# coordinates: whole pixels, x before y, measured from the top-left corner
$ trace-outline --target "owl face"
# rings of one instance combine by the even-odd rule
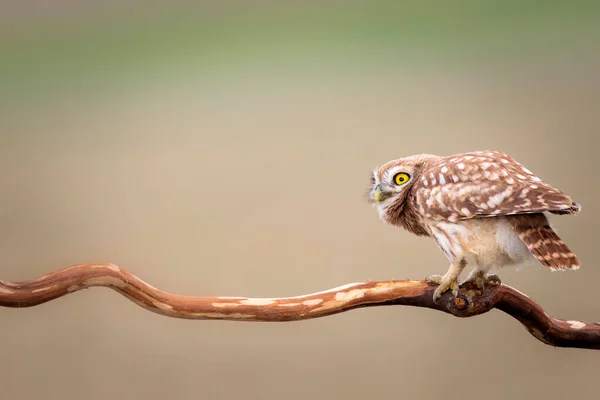
[[[417,173],[415,166],[402,163],[401,160],[394,160],[398,162],[396,165],[389,165],[387,164],[373,172],[371,179],[371,188],[369,194],[369,200],[377,206],[381,206],[392,201],[400,196],[410,185]]]
[[[371,180],[371,186],[368,196],[369,201],[376,206],[382,220],[387,213],[388,209],[393,207],[395,214],[401,212],[409,191],[414,182],[419,178],[421,172],[430,160],[438,158],[438,156],[426,154],[420,154],[387,162],[372,173]]]

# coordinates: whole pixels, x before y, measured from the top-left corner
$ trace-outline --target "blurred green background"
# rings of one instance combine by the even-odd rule
[[[2,85],[19,92],[37,89],[82,87],[97,84],[131,84],[133,80],[142,84],[150,77],[165,79],[177,72],[212,78],[225,72],[236,75],[243,70],[297,69],[301,66],[316,68],[326,66],[336,70],[368,64],[389,68],[396,63],[430,62],[433,57],[441,62],[486,61],[503,61],[507,58],[530,58],[544,52],[567,48],[574,50],[597,47],[598,2],[515,1],[329,1],[279,2],[257,1],[190,2],[130,1],[82,2],[60,0],[49,4],[28,1],[2,5],[0,40],[2,59],[0,66]]]
[[[188,295],[293,296],[356,281],[419,278],[446,271],[448,262],[432,241],[383,224],[364,199],[371,170],[390,159],[423,152],[441,154],[488,149],[504,150],[584,206],[580,217],[554,217],[560,235],[582,259],[580,271],[553,274],[537,264],[520,272],[500,270],[504,282],[530,295],[557,318],[600,320],[597,288],[600,272],[593,260],[600,192],[595,172],[600,122],[600,7],[594,1],[328,1],[278,2],[40,1],[0,2],[0,220],[1,280],[30,280],[54,270],[84,262],[114,262],[162,290]],[[401,307],[364,309],[306,322],[271,324],[175,320],[151,314],[108,289],[91,289],[30,309],[1,309],[3,356],[0,360],[0,383],[7,398],[283,399],[366,398],[398,397],[455,399],[474,394],[493,399],[595,395],[600,359],[593,351],[551,348],[535,340],[519,323],[497,311],[465,321],[430,310]]]

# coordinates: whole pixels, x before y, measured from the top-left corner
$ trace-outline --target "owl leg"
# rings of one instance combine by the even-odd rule
[[[426,278],[426,281],[430,283],[434,283],[439,285],[434,292],[433,297],[434,301],[440,298],[445,291],[451,290],[453,295],[457,298],[459,289],[458,278],[460,274],[466,266],[466,262],[464,259],[457,262],[453,262],[447,272],[444,276],[438,275],[432,275]]]
[[[483,290],[486,284],[496,285],[500,285],[501,281],[498,275],[485,273],[485,271],[477,268],[475,268],[468,276],[465,280],[460,283],[460,287],[466,284],[471,283],[475,284],[477,288]]]

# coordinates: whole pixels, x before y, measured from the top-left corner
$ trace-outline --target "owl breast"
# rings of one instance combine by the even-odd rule
[[[428,223],[428,228],[437,244],[451,262],[457,262],[462,259],[466,259],[468,263],[486,271],[505,266],[515,266],[519,268],[536,260],[524,243],[520,239],[506,217],[498,217],[496,218],[483,218],[462,220],[455,223],[438,221]]]

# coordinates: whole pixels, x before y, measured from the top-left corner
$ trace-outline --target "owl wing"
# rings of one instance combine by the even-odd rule
[[[507,154],[494,151],[484,151],[446,157],[425,169],[413,186],[413,199],[416,209],[423,215],[429,218],[454,222],[463,219],[547,212],[558,214],[573,214],[581,210],[581,206],[573,202],[569,196],[547,184]]]

